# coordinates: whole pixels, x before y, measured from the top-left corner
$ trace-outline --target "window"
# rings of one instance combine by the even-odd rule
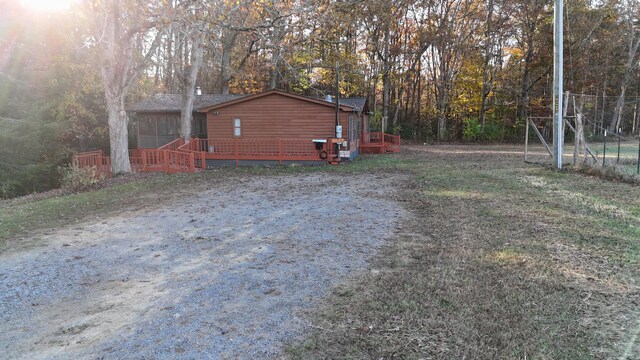
[[[240,137],[241,135],[241,120],[239,119],[234,119],[234,136],[236,137]]]
[[[149,118],[145,117],[141,117],[138,122],[139,126],[139,134],[145,136],[155,136],[156,134],[156,124],[154,120],[154,119]]]

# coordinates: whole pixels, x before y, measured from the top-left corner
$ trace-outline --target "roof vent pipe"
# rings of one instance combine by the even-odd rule
[[[197,86],[196,89],[195,94],[196,92],[197,97],[198,96],[202,95],[202,91],[200,86]]]
[[[325,98],[325,101],[329,102],[333,102],[333,99],[331,95],[329,94],[327,94]]]

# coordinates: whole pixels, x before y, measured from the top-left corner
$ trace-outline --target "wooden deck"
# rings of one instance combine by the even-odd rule
[[[292,161],[325,161],[331,164],[338,162],[333,155],[332,147],[318,149],[315,144],[309,140],[289,139],[241,139],[223,140],[193,139],[187,143],[179,138],[157,149],[136,149],[130,150],[130,160],[133,172],[161,172],[168,173],[191,172],[206,169],[208,160],[232,160],[238,166],[240,161],[252,160],[263,161],[276,161],[280,163]],[[362,139],[359,152],[363,154],[375,154],[400,152],[400,137],[383,133],[365,133]],[[100,176],[111,177],[111,165],[110,158],[104,155],[102,151],[94,151],[76,154],[73,159],[73,165],[80,167],[96,167]],[[327,153],[325,158],[321,156],[323,152]]]
[[[359,150],[360,154],[374,154],[395,153],[400,152],[400,136],[378,132],[364,133]]]

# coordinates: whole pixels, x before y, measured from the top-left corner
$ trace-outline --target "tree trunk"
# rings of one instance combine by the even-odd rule
[[[609,126],[609,131],[616,132],[620,126],[625,97],[626,90],[631,78],[631,76],[637,62],[636,57],[637,52],[640,45],[640,35],[637,35],[637,29],[635,29],[633,20],[629,20],[628,55],[626,63],[625,71],[621,86],[620,91],[614,110],[613,116]]]
[[[229,94],[229,85],[231,78],[230,64],[231,58],[231,54],[235,45],[236,39],[238,34],[236,31],[228,30],[228,31],[233,33],[228,33],[223,36],[222,43],[221,65],[220,72],[220,94]]]
[[[524,68],[522,80],[522,84],[520,97],[517,115],[519,119],[524,119],[527,115],[527,109],[529,100],[530,80],[530,72],[529,65],[533,57],[533,50],[527,49],[527,54],[525,58]]]
[[[384,36],[384,48],[383,71],[383,89],[382,100],[383,104],[382,115],[382,122],[381,126],[385,126],[388,121],[389,110],[390,94],[390,78],[389,74],[390,70],[389,52],[390,30],[388,24]],[[382,131],[387,131],[383,127]]]
[[[278,87],[279,79],[280,75],[278,69],[278,64],[280,63],[280,59],[282,55],[282,48],[281,43],[284,38],[286,34],[285,25],[284,19],[280,19],[274,24],[274,28],[272,40],[274,47],[272,54],[271,61],[272,67],[270,71],[269,89],[275,89]]]
[[[618,128],[620,127],[621,119],[624,106],[626,89],[626,84],[623,84],[620,89],[620,93],[618,96],[614,110],[613,116],[609,127],[609,131],[616,133]]]
[[[586,139],[584,133],[584,120],[583,109],[584,99],[581,95],[576,103],[575,94],[573,97],[573,101],[575,116],[575,135],[574,158],[574,166],[577,165],[581,156],[583,158],[582,162],[587,161]]]
[[[194,38],[191,51],[191,63],[187,73],[185,75],[183,92],[182,96],[183,104],[181,111],[180,131],[180,135],[186,143],[190,141],[192,130],[192,122],[193,104],[195,97],[195,89],[198,73],[202,63],[204,50],[203,41],[203,35],[198,31]]]
[[[492,57],[493,46],[492,45],[492,30],[493,4],[493,0],[488,0],[488,11],[486,23],[486,40],[483,67],[483,73],[482,94],[480,113],[481,126],[484,131],[485,126],[488,95],[490,94],[491,89],[491,85],[489,77],[489,64]]]
[[[137,62],[134,58],[134,52],[142,52],[141,39],[149,29],[135,27],[136,31],[127,31],[125,24],[138,16],[139,23],[143,21],[145,14],[128,13],[121,2],[116,0],[112,0],[103,3],[97,2],[92,5],[96,28],[95,32],[100,34],[100,41],[97,46],[103,84],[108,112],[110,147],[112,173],[116,174],[126,172],[131,172],[128,150],[128,118],[125,108],[125,99],[131,85],[135,81],[158,48],[163,32],[158,30],[151,44],[145,50],[143,60]],[[122,15],[126,12],[127,16]]]
[[[111,168],[113,174],[123,173],[127,173],[131,172],[131,168],[128,150],[128,125],[129,119],[125,109],[124,92],[107,92],[106,100],[107,100],[110,146]]]
[[[442,141],[446,140],[447,134],[448,99],[449,95],[449,90],[447,85],[449,73],[446,61],[447,44],[441,44],[438,51],[439,53],[439,74],[436,78],[437,82],[436,88],[437,92],[436,99],[436,107],[438,119],[437,136],[438,141]]]

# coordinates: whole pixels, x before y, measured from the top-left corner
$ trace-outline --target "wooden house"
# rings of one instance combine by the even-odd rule
[[[400,152],[400,137],[380,132],[369,132],[367,98],[341,98],[336,106],[335,100],[301,96],[278,90],[271,90],[253,95],[195,95],[191,140],[185,141],[179,137],[179,123],[182,98],[180,94],[156,95],[127,107],[130,115],[136,118],[137,149],[130,149],[130,160],[133,171],[174,173],[179,172],[191,172],[217,165],[246,165],[276,163],[335,164],[353,159],[360,153]],[[109,176],[110,159],[100,151],[75,154],[73,161],[79,167],[95,167],[101,175]]]
[[[337,108],[334,99],[315,98],[297,95],[278,90],[272,90],[252,95],[219,95],[213,94],[197,95],[194,104],[193,143],[182,149],[206,154],[206,162],[211,165],[231,161],[239,162],[275,161],[279,163],[298,162],[313,162],[324,163],[330,154],[342,161],[354,159],[358,154],[364,135],[369,133],[369,123],[367,101],[364,97],[340,99]],[[137,119],[137,148],[161,147],[178,138],[181,96],[177,94],[156,95],[127,107]],[[338,116],[336,125],[336,111]]]
[[[317,144],[339,136],[343,140],[340,144],[340,157],[344,160],[350,160],[357,156],[362,133],[369,130],[367,102],[365,98],[350,98],[340,99],[337,109],[334,101],[297,95],[278,90],[272,90],[244,97],[212,105],[197,110],[206,114],[207,138],[211,143],[233,140],[256,141],[270,139],[282,141],[284,145],[296,142],[307,142],[312,150],[316,145],[318,155],[316,160],[325,160],[320,157],[321,148]],[[336,125],[340,125],[342,129],[341,135],[336,133]],[[338,123],[336,124],[336,110],[338,114]]]

